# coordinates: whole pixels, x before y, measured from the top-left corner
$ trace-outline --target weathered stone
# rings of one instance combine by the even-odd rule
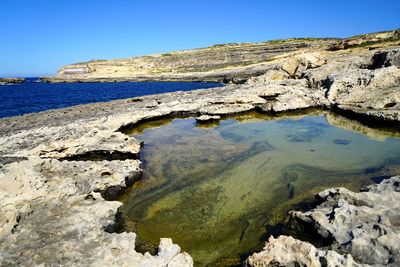
[[[278,81],[283,80],[289,78],[289,74],[286,72],[285,71],[272,69],[273,70],[268,71],[264,74],[259,76],[253,77],[247,80],[246,83],[247,84],[251,85],[252,84],[259,84],[266,83],[272,81]]]
[[[313,210],[305,213],[297,212],[292,212],[292,216],[314,227],[322,237],[333,239],[334,243],[332,246],[335,250],[351,254],[358,262],[366,264],[392,264],[396,265],[400,264],[400,244],[398,241],[400,237],[400,232],[397,215],[400,211],[400,177],[398,176],[384,181],[379,184],[368,187],[365,192],[355,193],[343,188],[335,188],[326,190],[318,194],[318,199],[324,202]]]
[[[320,54],[316,53],[307,53],[298,56],[292,57],[291,57],[282,63],[281,69],[287,73],[291,78],[300,78],[307,69],[312,68],[316,68],[321,66],[325,64],[326,62],[321,56]]]
[[[398,241],[400,237],[399,217],[400,207],[400,175],[383,181],[379,184],[372,185],[357,194],[344,188],[333,188],[325,190],[317,195],[317,202],[322,203],[312,210],[307,212],[291,211],[292,217],[318,232],[322,238],[332,240],[332,244],[322,249],[316,249],[312,244],[281,235],[278,239],[270,238],[262,252],[253,254],[248,260],[250,266],[276,266],[277,262],[281,266],[367,266],[371,265],[378,266],[398,266],[400,262],[400,245]]]
[[[332,83],[327,94],[328,100],[342,110],[348,110],[361,114],[377,117],[383,119],[393,120],[397,121],[400,114],[400,69],[394,66],[371,70],[367,70],[359,69],[331,76]]]
[[[300,241],[289,236],[279,236],[277,239],[270,237],[262,252],[258,253],[255,253],[247,259],[247,265],[256,267],[279,266],[306,266],[321,267],[325,266],[329,267],[342,266],[362,266],[356,263],[349,254],[341,255],[334,251],[330,250],[327,251],[318,249],[309,243]]]
[[[217,115],[212,116],[208,115],[202,115],[198,117],[196,117],[196,121],[199,123],[208,123],[213,121],[217,121],[221,119],[221,117]]]
[[[385,51],[380,51],[374,54],[369,63],[365,67],[369,69],[375,69],[384,67],[395,66],[400,67],[400,51],[398,50],[389,50]]]

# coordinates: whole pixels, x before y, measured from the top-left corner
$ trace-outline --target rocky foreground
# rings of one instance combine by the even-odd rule
[[[115,233],[118,226],[118,208],[123,204],[113,200],[140,177],[142,171],[138,155],[141,143],[120,131],[145,121],[165,116],[190,115],[199,117],[199,121],[216,120],[221,116],[253,110],[270,113],[311,108],[326,108],[358,119],[365,123],[376,122],[399,125],[400,119],[400,45],[397,40],[388,43],[376,43],[370,49],[363,47],[347,49],[345,43],[331,49],[335,51],[305,49],[275,59],[268,63],[268,70],[262,75],[250,78],[243,84],[189,92],[179,92],[85,105],[9,118],[0,120],[0,225],[0,265],[41,265],[172,266],[193,266],[193,259],[169,239],[161,239],[158,255],[142,254],[135,251],[135,233]],[[319,194],[320,206],[306,213],[291,212],[292,218],[309,229],[314,229],[323,239],[330,240],[330,246],[316,248],[311,244],[285,236],[270,239],[263,252],[252,255],[247,262],[254,266],[336,266],[340,265],[355,266],[363,264],[399,266],[400,236],[399,209],[400,197],[398,176],[369,188],[366,192],[354,193],[342,188],[327,190]]]

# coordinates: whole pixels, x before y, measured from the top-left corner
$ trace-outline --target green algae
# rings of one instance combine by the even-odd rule
[[[400,141],[396,132],[361,127],[355,122],[330,114],[314,112],[308,114],[284,115],[274,117],[251,113],[243,114],[223,120],[220,124],[212,127],[196,127],[195,119],[165,119],[146,123],[137,128],[133,134],[145,143],[140,156],[144,164],[144,177],[122,196],[123,205],[121,211],[135,223],[137,233],[141,239],[156,245],[161,237],[170,237],[192,256],[197,266],[227,266],[240,264],[242,256],[261,248],[270,228],[280,223],[286,216],[288,211],[304,200],[312,199],[313,194],[331,186],[343,186],[355,190],[371,182],[371,178],[399,173]],[[327,121],[337,123],[339,128]]]

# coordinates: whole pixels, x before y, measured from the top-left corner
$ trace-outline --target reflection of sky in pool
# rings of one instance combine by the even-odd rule
[[[268,226],[274,225],[283,219],[292,206],[306,199],[311,198],[314,193],[331,186],[345,186],[354,190],[369,182],[372,177],[387,175],[399,169],[397,165],[400,159],[400,139],[386,136],[384,132],[363,127],[357,124],[353,128],[351,121],[329,114],[316,116],[290,117],[273,120],[254,118],[246,121],[240,118],[224,120],[216,127],[196,127],[195,119],[175,119],[157,128],[148,129],[136,137],[145,143],[141,157],[144,162],[145,171],[143,180],[133,186],[122,198],[124,205],[121,210],[131,219],[136,222],[136,230],[142,239],[158,245],[159,237],[170,237],[193,257],[197,266],[212,265],[231,265],[240,263],[240,256],[262,247],[263,243],[261,239]],[[328,120],[339,126],[329,125]],[[366,132],[368,136],[357,132]]]

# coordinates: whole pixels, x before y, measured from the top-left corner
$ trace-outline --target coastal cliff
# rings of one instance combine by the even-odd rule
[[[147,120],[178,115],[195,116],[200,120],[218,120],[219,116],[251,111],[275,114],[281,112],[314,108],[328,109],[367,124],[374,122],[396,126],[400,126],[400,44],[397,30],[333,43],[328,39],[325,49],[310,47],[274,58],[262,74],[249,77],[241,85],[233,84],[219,88],[164,94],[85,105],[9,118],[0,120],[0,199],[2,203],[0,210],[1,227],[0,232],[0,265],[74,265],[193,266],[193,259],[169,239],[161,239],[158,255],[142,254],[135,250],[136,233],[118,233],[118,209],[122,204],[114,199],[141,177],[142,167],[138,155],[141,149],[139,141],[124,134],[123,129],[137,125]],[[364,193],[354,193],[342,188],[325,190],[317,196],[324,202],[312,211],[290,213],[292,218],[312,227],[324,239],[333,240],[330,247],[316,247],[304,241],[287,237],[271,238],[264,251],[253,255],[246,263],[252,266],[302,266],[313,263],[317,266],[372,264],[399,266],[400,261],[398,257],[400,225],[396,212],[400,203],[399,178],[395,177],[366,189]],[[102,62],[93,62],[75,66],[72,72],[64,68],[58,75],[70,81],[83,78],[89,81],[102,73],[98,70],[89,73],[89,67]],[[364,129],[361,124],[351,130],[360,131]],[[340,127],[346,127],[346,123],[341,122]],[[153,73],[154,77],[164,77]]]
[[[362,35],[344,39],[330,38],[296,38],[281,40],[276,40],[259,43],[237,43],[216,45],[205,48],[178,51],[174,52],[122,59],[102,60],[95,60],[65,66],[60,69],[54,77],[45,77],[42,81],[55,82],[106,82],[129,81],[197,81],[242,83],[251,77],[261,75],[275,67],[276,60],[302,53],[328,50],[332,51],[364,47],[378,47],[385,43],[392,43],[400,40],[400,31],[385,32]]]

